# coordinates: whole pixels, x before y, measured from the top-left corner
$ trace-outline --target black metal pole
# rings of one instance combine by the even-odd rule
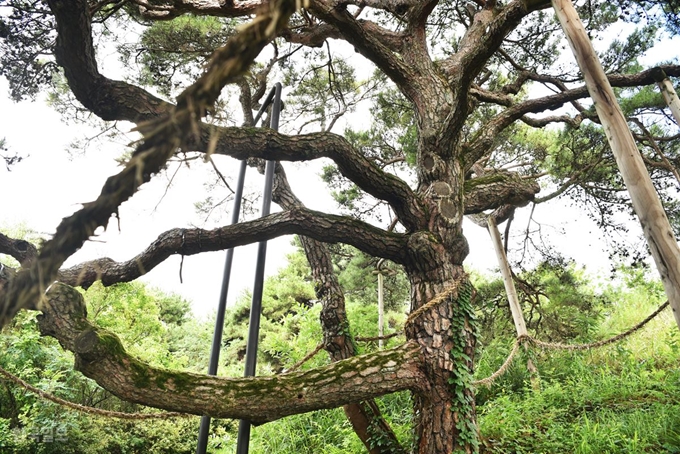
[[[234,248],[229,248],[226,253],[226,256],[221,289],[216,317],[214,334],[211,347],[211,351],[208,370],[208,375],[216,375],[218,369],[227,299],[233,258]],[[240,164],[239,172],[230,222],[231,225],[238,223],[240,212],[247,163],[244,159]],[[201,419],[196,454],[206,454],[211,417],[204,414]],[[275,89],[272,89],[265,100],[261,108],[255,117],[254,124],[258,122],[275,95]]]
[[[226,256],[221,289],[216,317],[214,334],[211,347],[211,351],[208,370],[208,375],[216,375],[218,368],[222,337],[223,333],[225,312],[233,258],[234,248],[229,248],[226,253]],[[231,220],[231,224],[236,224],[239,218],[242,195],[247,164],[244,159],[240,164],[239,174],[235,193]],[[196,454],[206,454],[207,446],[211,417],[204,414],[201,419]]]
[[[250,313],[248,338],[246,348],[245,370],[244,377],[255,376],[259,334],[260,318],[262,307],[262,301],[267,242],[262,240],[259,244],[254,285]],[[262,217],[267,216],[270,212],[272,193],[273,179],[276,162],[272,160],[266,162],[265,177],[265,186],[263,196]],[[248,454],[251,423],[241,419],[239,426],[236,454]],[[278,130],[279,118],[281,103],[281,84],[277,83],[274,88],[275,92],[271,114],[270,127],[274,130]]]

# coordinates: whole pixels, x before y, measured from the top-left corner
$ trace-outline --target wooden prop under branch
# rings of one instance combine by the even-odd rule
[[[644,234],[660,275],[677,324],[680,329],[680,250],[667,217],[618,102],[582,23],[571,1],[567,0],[552,0],[552,4],[585,79],[586,85],[591,97],[622,176],[631,198],[633,206],[642,226]]]

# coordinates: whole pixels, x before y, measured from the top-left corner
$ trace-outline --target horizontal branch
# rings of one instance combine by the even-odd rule
[[[401,234],[384,231],[361,221],[347,217],[326,214],[302,208],[297,208],[254,220],[211,230],[197,229],[173,229],[163,233],[139,255],[125,262],[116,262],[109,258],[102,258],[59,271],[59,281],[70,285],[88,287],[99,279],[105,285],[131,281],[147,273],[172,255],[193,255],[205,252],[221,250],[267,240],[284,235],[295,234],[307,236],[323,242],[333,243],[338,242],[350,244],[371,255],[383,257],[398,263],[403,263],[406,259],[407,236]]]
[[[537,128],[541,128],[549,124],[556,123],[564,123],[569,125],[574,128],[578,128],[582,122],[584,116],[580,114],[574,116],[568,115],[564,115],[548,116],[539,118],[535,118],[524,115],[519,119],[524,123],[532,127]]]
[[[174,0],[166,2],[141,0],[132,0],[132,2],[138,6],[140,14],[146,19],[157,20],[170,20],[184,14],[205,15],[224,17],[241,17],[250,15],[255,13],[269,2],[266,0],[232,0],[228,1],[216,0]]]
[[[534,179],[526,179],[515,173],[504,171],[498,171],[465,181],[465,214],[469,215],[479,213],[486,210],[493,209],[506,205],[517,207],[524,206],[534,200],[535,195],[540,191],[540,187]]]
[[[55,284],[48,291],[42,314],[38,317],[41,333],[56,338],[64,348],[75,354],[75,367],[101,386],[124,400],[162,409],[221,418],[246,419],[258,425],[290,415],[331,408],[403,390],[417,391],[425,381],[420,366],[422,362],[420,348],[410,342],[393,349],[355,357],[312,370],[265,377],[228,378],[173,371],[153,367],[138,360],[127,353],[115,334],[92,325],[87,319],[85,303],[81,294],[73,288],[63,284]]]
[[[378,9],[392,13],[398,16],[404,15],[407,10],[414,6],[416,6],[423,0],[337,0],[336,3],[341,3],[347,5],[354,5],[360,7],[367,7],[375,9]]]
[[[404,226],[413,231],[420,229],[424,224],[424,209],[406,182],[395,176],[384,171],[371,160],[358,151],[344,137],[328,132],[323,132],[294,136],[286,136],[270,129],[258,128],[242,128],[232,127],[204,129],[200,143],[195,148],[199,151],[207,151],[209,143],[216,143],[215,153],[227,155],[239,159],[245,159],[253,157],[281,161],[308,161],[324,157],[333,160],[342,174],[367,193],[390,204]],[[217,141],[211,139],[212,134],[218,136]]]
[[[307,27],[303,27],[294,29],[287,29],[281,32],[280,36],[287,41],[291,43],[304,45],[310,47],[321,47],[327,39],[340,39],[341,35],[337,28],[329,24],[318,24]]]

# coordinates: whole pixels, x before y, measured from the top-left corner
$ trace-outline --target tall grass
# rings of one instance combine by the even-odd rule
[[[680,335],[670,310],[666,310],[641,330],[624,340],[603,348],[577,352],[533,349],[522,353],[505,374],[490,388],[477,389],[478,418],[483,453],[579,454],[630,453],[680,453]],[[341,409],[337,409],[293,416],[252,429],[250,453],[257,454],[364,453],[365,449],[352,430]],[[655,310],[663,300],[663,291],[658,284],[649,283],[633,272],[624,282],[603,290],[607,297],[602,300],[617,302],[603,307],[598,324],[578,338],[584,342],[607,338],[627,330]],[[408,450],[413,448],[411,399],[408,393],[400,393],[377,400],[400,440]],[[513,339],[495,339],[485,346],[478,359],[476,378],[483,378],[495,371],[509,353]],[[234,453],[236,440],[233,433],[225,432],[214,453]],[[532,358],[540,373],[539,387],[532,387],[526,367],[527,357]],[[367,324],[366,317],[357,317],[356,326]]]
[[[499,382],[493,389],[480,392],[488,398],[478,407],[480,428],[484,443],[484,452],[509,453],[680,453],[680,336],[670,310],[666,310],[639,332],[614,345],[584,352],[545,351],[534,354],[542,378],[539,390],[527,386],[528,376],[524,370],[522,360],[516,361],[510,375]],[[626,291],[609,289],[617,303],[609,307],[594,337],[606,338],[624,331],[651,313],[661,302],[662,291],[654,284],[630,283]]]

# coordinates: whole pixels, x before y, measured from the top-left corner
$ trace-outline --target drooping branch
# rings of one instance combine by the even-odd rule
[[[401,264],[406,258],[407,237],[401,234],[383,231],[366,223],[346,217],[326,214],[298,207],[293,209],[254,220],[211,230],[197,229],[174,229],[164,232],[144,251],[130,260],[118,263],[108,258],[103,258],[81,264],[59,272],[59,281],[87,288],[97,280],[101,280],[104,285],[111,285],[115,283],[131,281],[145,274],[172,255],[193,255],[205,252],[221,250],[271,239],[282,235],[295,234],[303,235],[327,242],[341,242],[350,244],[370,254],[383,257]]]
[[[57,63],[63,68],[69,87],[81,104],[104,120],[125,120],[134,122],[145,121],[171,111],[172,105],[131,84],[106,78],[99,73],[95,57],[95,51],[92,39],[92,30],[88,4],[85,0],[49,3],[56,20],[57,38],[54,52]]]
[[[642,155],[643,159],[648,166],[660,168],[672,174],[678,183],[680,183],[680,174],[675,166],[670,161],[649,130],[645,127],[644,123],[637,118],[632,118],[628,121],[632,121],[641,130],[643,135],[633,134],[637,142],[646,142],[654,151],[659,157],[661,161],[655,161]]]
[[[131,197],[141,184],[149,180],[186,141],[186,139],[197,133],[197,122],[213,104],[225,84],[236,81],[245,71],[263,48],[287,24],[289,16],[293,13],[296,2],[292,0],[280,0],[271,3],[271,9],[262,13],[259,18],[230,38],[226,45],[216,51],[204,75],[178,97],[178,105],[168,114],[156,120],[144,123],[140,130],[144,137],[124,170],[107,180],[97,200],[84,205],[82,209],[62,221],[52,239],[44,244],[36,261],[31,267],[18,273],[0,302],[0,328],[22,307],[35,307],[39,297],[53,280],[64,261],[84,244],[97,227],[106,225],[111,215],[117,212],[119,205]],[[85,21],[89,21],[86,1],[61,2],[54,0],[49,3],[58,21],[64,20],[64,15],[77,14]],[[61,30],[56,44],[58,49],[62,47],[65,30]]]
[[[88,321],[83,297],[78,291],[64,284],[54,284],[47,293],[39,325],[42,334],[55,337],[65,349],[72,351],[75,356],[75,368],[94,380],[101,386],[124,400],[162,409],[222,418],[246,419],[256,424],[268,422],[290,415],[326,408],[332,408],[402,390],[417,390],[425,381],[419,366],[422,361],[419,347],[410,342],[394,349],[356,357],[313,370],[266,377],[227,378],[172,371],[149,366],[128,354],[115,334],[95,326]]]

